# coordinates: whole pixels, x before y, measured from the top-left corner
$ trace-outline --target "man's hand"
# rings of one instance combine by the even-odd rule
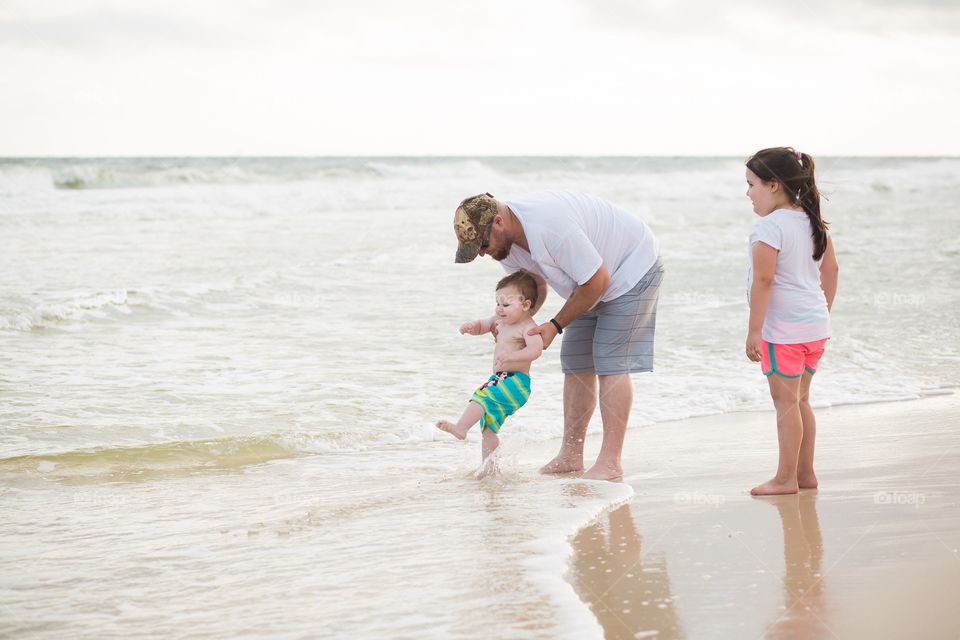
[[[761,362],[761,356],[759,347],[759,343],[761,339],[761,336],[759,332],[749,332],[745,344],[745,351],[748,359],[754,362]]]
[[[543,348],[547,349],[558,334],[556,327],[552,323],[548,322],[529,330],[527,335],[533,336],[539,334],[543,342]]]

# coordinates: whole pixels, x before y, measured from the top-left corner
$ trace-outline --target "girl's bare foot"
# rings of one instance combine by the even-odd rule
[[[466,439],[467,429],[460,429],[457,424],[444,420],[440,420],[436,422],[436,427],[441,430],[451,434],[460,440]]]
[[[800,489],[814,489],[818,487],[818,481],[814,472],[812,470],[805,473],[798,472],[798,485]]]
[[[776,477],[769,481],[753,488],[750,493],[756,496],[794,494],[798,493],[799,488],[796,480],[786,482],[786,483],[779,481]]]
[[[561,452],[552,460],[539,469],[540,474],[559,474],[583,471],[583,465],[582,456],[578,457],[573,455],[568,455]]]

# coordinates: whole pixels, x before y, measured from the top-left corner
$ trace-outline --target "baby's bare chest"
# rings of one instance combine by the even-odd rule
[[[497,343],[498,349],[520,349],[525,346],[524,327],[512,326],[507,326],[501,325],[498,330]]]

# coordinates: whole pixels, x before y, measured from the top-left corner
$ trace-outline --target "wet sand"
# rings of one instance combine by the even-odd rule
[[[628,432],[624,453],[626,481],[637,491],[630,501],[606,513],[572,539],[574,554],[568,579],[601,624],[606,638],[960,638],[960,487],[960,399],[954,395],[904,402],[819,409],[817,466],[820,487],[793,496],[751,497],[748,489],[772,476],[777,458],[773,413],[730,414],[661,424]],[[591,435],[586,451],[595,455],[601,438]]]

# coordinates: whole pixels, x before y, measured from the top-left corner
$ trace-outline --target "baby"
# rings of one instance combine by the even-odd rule
[[[437,427],[461,440],[465,439],[470,428],[482,419],[482,460],[486,461],[500,444],[498,433],[504,421],[526,403],[531,391],[529,370],[531,363],[540,356],[543,350],[543,342],[540,335],[528,335],[528,331],[538,326],[532,317],[532,309],[536,308],[538,297],[537,283],[528,271],[520,270],[500,280],[496,290],[496,311],[494,316],[465,323],[460,328],[460,334],[480,335],[493,331],[496,337],[496,345],[494,353],[493,373],[485,383],[474,392],[467,407],[456,424],[442,419],[436,423]]]

